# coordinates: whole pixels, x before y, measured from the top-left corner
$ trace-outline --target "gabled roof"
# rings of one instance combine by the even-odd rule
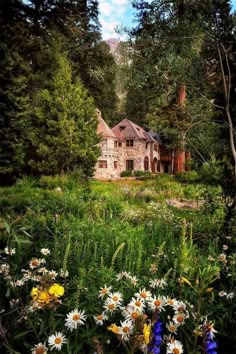
[[[124,119],[114,127],[112,128],[112,132],[114,133],[116,137],[120,139],[120,140],[128,138],[144,140],[145,141],[155,141],[155,139],[141,127],[133,122],[127,119]]]
[[[98,121],[97,134],[101,134],[103,138],[109,137],[116,138],[116,137],[105,121],[103,119],[99,110],[97,110],[98,117]]]

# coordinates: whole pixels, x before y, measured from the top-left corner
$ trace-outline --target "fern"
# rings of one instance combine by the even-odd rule
[[[111,268],[114,269],[114,265],[117,257],[120,251],[124,248],[125,244],[126,243],[121,243],[118,247],[114,253],[112,257],[111,264]]]

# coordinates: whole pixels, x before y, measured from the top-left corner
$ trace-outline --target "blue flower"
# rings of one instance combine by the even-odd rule
[[[158,319],[157,319],[153,326],[152,331],[152,340],[148,348],[149,353],[156,354],[160,354],[160,349],[163,339],[162,341],[163,327],[163,323]]]

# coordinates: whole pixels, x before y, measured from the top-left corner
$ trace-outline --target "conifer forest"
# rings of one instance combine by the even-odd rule
[[[135,354],[236,354],[236,39],[236,2],[227,0],[0,0],[0,354]],[[102,11],[106,11],[106,17],[124,14],[127,7],[133,24],[116,27],[114,38],[106,38]]]

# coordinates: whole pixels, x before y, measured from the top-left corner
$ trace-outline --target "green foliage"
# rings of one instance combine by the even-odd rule
[[[58,66],[49,88],[44,89],[37,93],[34,104],[35,106],[33,114],[34,125],[31,134],[31,140],[34,151],[33,157],[29,163],[33,170],[41,174],[61,174],[65,171],[71,171],[79,167],[87,176],[91,176],[100,150],[96,147],[98,140],[96,133],[97,122],[94,104],[92,98],[88,97],[87,92],[78,79],[76,83],[72,83],[72,74],[70,64],[65,55],[58,53],[55,57]]]
[[[122,177],[131,177],[132,175],[132,170],[128,170],[126,171],[122,171],[120,175]]]
[[[7,316],[2,317],[2,325],[15,336],[8,337],[8,345],[16,351],[29,350],[39,340],[32,330],[32,322],[43,341],[54,331],[64,330],[64,316],[74,308],[84,309],[90,317],[85,327],[81,326],[78,335],[81,351],[88,353],[93,350],[92,337],[97,336],[104,343],[108,337],[111,341],[108,353],[120,351],[114,338],[101,327],[96,327],[92,316],[103,310],[97,299],[99,287],[111,284],[125,294],[125,299],[148,284],[149,280],[165,279],[167,284],[164,289],[158,288],[156,294],[168,294],[173,297],[184,299],[195,306],[197,315],[196,321],[190,321],[182,338],[184,345],[189,345],[185,338],[192,338],[190,334],[203,316],[209,315],[211,319],[216,318],[215,326],[219,332],[222,328],[226,335],[234,320],[232,309],[232,300],[218,297],[218,292],[222,290],[229,294],[233,291],[235,279],[234,258],[230,256],[230,251],[233,247],[233,240],[222,239],[221,228],[223,220],[219,213],[222,209],[216,189],[210,186],[205,187],[186,183],[179,184],[174,177],[157,175],[156,179],[142,181],[136,180],[123,180],[115,182],[103,182],[91,181],[90,190],[79,183],[69,184],[69,176],[41,177],[38,181],[26,180],[19,181],[13,188],[0,188],[0,196],[2,215],[0,226],[2,251],[7,246],[16,248],[16,254],[11,257],[11,265],[16,264],[11,270],[11,275],[20,280],[21,268],[26,268],[32,255],[37,256],[40,248],[49,248],[51,252],[47,259],[47,267],[59,273],[64,270],[59,278],[66,288],[62,306],[55,311],[41,310],[40,315],[40,325],[35,319],[36,314],[30,314],[30,323],[26,321],[17,324],[15,313],[10,307],[9,300],[19,298],[23,301],[13,309],[18,313],[28,304],[32,285],[13,288],[4,281],[1,285],[1,296]],[[210,193],[216,207],[210,210],[207,205],[202,209],[179,209],[166,203],[173,195],[180,200],[186,193],[193,200],[198,200],[200,192],[204,189]],[[129,272],[132,282],[127,278],[117,283],[115,275],[123,271]],[[229,246],[229,251],[224,251],[226,258],[222,253],[222,242]],[[75,345],[69,332],[64,332],[70,339],[71,349]],[[5,263],[5,253],[1,251],[2,259]],[[66,271],[70,272],[69,277],[65,277]],[[5,297],[7,291],[10,297]],[[61,190],[54,190],[59,186]]]

